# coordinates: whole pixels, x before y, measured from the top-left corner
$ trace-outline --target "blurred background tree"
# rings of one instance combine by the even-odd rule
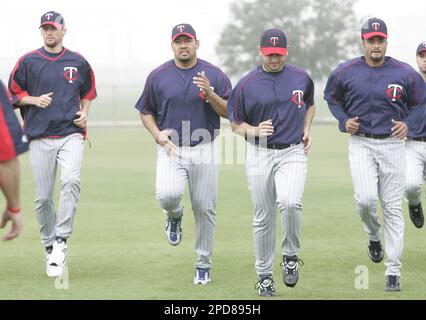
[[[260,37],[263,31],[270,28],[278,28],[284,31],[287,36],[289,50],[288,63],[305,69],[314,80],[323,81],[340,62],[351,57],[358,52],[360,44],[360,26],[357,22],[353,7],[357,0],[330,0],[326,1],[312,0],[247,0],[235,3],[231,7],[231,13],[233,21],[226,25],[222,33],[216,50],[225,72],[233,78],[238,78],[261,62],[256,47],[259,43]]]

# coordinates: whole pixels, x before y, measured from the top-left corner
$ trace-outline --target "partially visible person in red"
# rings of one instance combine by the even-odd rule
[[[23,227],[23,220],[21,212],[20,193],[20,167],[17,156],[28,150],[28,144],[22,130],[11,104],[11,99],[6,89],[0,80],[0,188],[6,199],[6,207],[3,213],[0,224],[0,228],[4,228],[10,220],[12,223],[10,231],[3,236],[2,240],[7,241],[17,237],[20,233]]]

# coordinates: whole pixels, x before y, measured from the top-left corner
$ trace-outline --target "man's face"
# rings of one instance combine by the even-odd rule
[[[426,75],[426,50],[422,51],[417,55],[417,64],[420,72]]]
[[[185,35],[182,35],[173,40],[171,44],[175,59],[183,63],[187,63],[193,61],[196,57],[196,52],[199,46],[199,41],[191,38]]]
[[[370,60],[376,63],[383,61],[385,58],[386,53],[387,49],[387,41],[385,38],[378,36],[374,36],[374,37],[367,39],[366,38],[363,42],[363,46],[365,51],[365,57]]]
[[[265,70],[265,71],[272,72],[278,72],[282,70],[284,66],[286,60],[286,56],[275,54],[267,55],[263,55],[259,49],[259,54],[261,55],[262,59],[262,63]]]
[[[62,43],[62,40],[66,32],[66,31],[65,27],[59,28],[54,27],[56,26],[50,25],[44,25],[39,29],[41,30],[41,34],[43,38],[44,43],[47,47],[52,48],[56,47],[58,44]]]

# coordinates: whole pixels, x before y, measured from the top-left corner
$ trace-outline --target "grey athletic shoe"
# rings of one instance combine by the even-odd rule
[[[281,265],[283,268],[283,278],[284,284],[288,287],[294,287],[297,283],[299,278],[298,265],[303,266],[304,264],[303,260],[298,259],[297,255],[289,256],[284,255],[283,258],[283,263],[282,261]]]

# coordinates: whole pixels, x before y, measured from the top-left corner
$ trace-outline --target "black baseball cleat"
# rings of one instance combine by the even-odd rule
[[[376,263],[380,263],[383,259],[384,255],[384,252],[381,245],[380,241],[369,241],[369,244],[367,252],[369,257],[372,261]]]
[[[304,264],[303,260],[298,259],[297,255],[289,256],[283,255],[283,262],[280,264],[283,268],[283,278],[284,284],[288,287],[293,287],[297,284],[299,277],[298,269],[298,265],[303,266]]]
[[[424,217],[421,203],[418,203],[420,204],[414,206],[410,205],[409,206],[409,213],[412,223],[413,221],[414,226],[418,228],[422,228],[424,224]]]
[[[274,283],[272,276],[273,275],[266,274],[268,275],[261,275],[259,276],[259,280],[256,284],[255,289],[258,289],[258,292],[259,296],[267,297],[271,296],[275,296],[275,292]]]
[[[400,285],[400,276],[396,275],[387,275],[386,278],[385,291],[399,291],[401,290]]]

